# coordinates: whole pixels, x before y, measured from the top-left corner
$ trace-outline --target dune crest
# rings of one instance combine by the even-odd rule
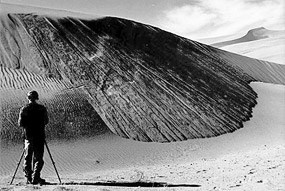
[[[165,142],[199,138],[211,137],[234,131],[242,127],[242,123],[251,117],[252,109],[255,105],[257,95],[249,85],[249,82],[258,80],[284,84],[285,80],[280,70],[285,71],[284,67],[273,68],[272,73],[268,75],[264,72],[259,72],[256,76],[254,70],[262,63],[264,71],[275,64],[247,58],[222,51],[175,35],[150,26],[127,20],[116,18],[106,17],[89,20],[66,17],[59,18],[33,14],[5,14],[1,16],[0,47],[0,67],[25,70],[50,79],[55,79],[60,84],[68,84],[70,92],[79,91],[86,98],[109,128],[113,132],[123,137],[143,141]],[[12,77],[6,80],[17,81],[17,78]],[[247,70],[248,66],[255,68]],[[252,66],[252,62],[257,64]]]

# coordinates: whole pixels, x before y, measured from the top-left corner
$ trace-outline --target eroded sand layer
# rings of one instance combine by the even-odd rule
[[[72,86],[70,90],[76,90],[85,95],[89,102],[111,131],[123,137],[148,142],[163,142],[180,141],[189,139],[211,137],[235,131],[243,126],[243,122],[250,119],[252,110],[256,103],[256,94],[248,84],[254,80],[284,84],[285,80],[281,74],[285,67],[277,67],[273,64],[243,57],[220,51],[212,47],[180,37],[157,28],[132,21],[110,17],[97,18],[91,20],[30,14],[2,14],[1,19],[1,52],[0,63],[2,67],[27,70],[33,73],[66,83]],[[261,68],[262,78],[254,72],[260,65],[265,66]],[[267,70],[271,72],[266,75]],[[251,70],[247,70],[249,66]]]

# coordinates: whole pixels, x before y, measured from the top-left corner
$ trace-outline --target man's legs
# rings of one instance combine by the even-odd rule
[[[24,169],[25,176],[27,179],[27,183],[31,183],[32,181],[32,163],[33,149],[33,145],[31,141],[27,140],[25,140],[24,146],[25,146],[24,163],[23,167]]]
[[[34,144],[34,171],[32,176],[33,178],[33,183],[35,183],[35,184],[43,182],[44,180],[40,178],[40,173],[43,167],[44,163],[43,159],[44,151],[44,141],[35,141]]]

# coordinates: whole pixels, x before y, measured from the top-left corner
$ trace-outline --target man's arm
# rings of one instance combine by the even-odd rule
[[[25,112],[24,107],[20,109],[19,117],[18,122],[18,126],[21,127],[22,127],[22,136],[25,140],[26,138],[26,134],[25,123],[26,125],[25,119],[26,121],[25,117],[26,119],[25,114],[26,116]]]
[[[24,127],[25,121],[25,115],[24,108],[21,108],[20,111],[18,121],[18,126],[20,127]]]

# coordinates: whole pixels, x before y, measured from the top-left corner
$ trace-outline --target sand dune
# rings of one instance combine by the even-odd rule
[[[253,62],[252,58],[247,57],[236,54],[235,54],[218,50],[219,51],[220,51],[220,56],[226,60],[228,60],[232,66],[239,68],[246,72],[248,75],[252,76],[255,80],[267,83],[279,84],[283,84],[284,86],[285,78],[285,72],[284,65],[280,64],[276,64],[265,61],[259,60],[254,60]],[[240,60],[244,60],[241,63]]]
[[[21,5],[5,3],[0,2],[1,3],[0,10],[0,14],[17,13],[37,13],[43,15],[51,15],[59,17],[65,17],[67,16],[85,18],[96,18],[96,16],[94,15],[86,14],[78,12],[74,12],[66,10],[59,10],[46,8],[42,7],[38,7]]]
[[[165,142],[215,136],[234,131],[242,127],[242,122],[248,120],[251,115],[252,108],[256,103],[256,93],[249,87],[248,83],[255,80],[283,84],[285,79],[282,74],[285,68],[268,62],[263,62],[220,51],[214,48],[186,39],[179,37],[156,28],[126,20],[108,17],[89,20],[82,20],[71,18],[59,18],[27,14],[4,14],[1,18],[2,31],[1,36],[3,40],[1,44],[2,49],[1,67],[20,68],[47,77],[56,79],[68,84],[85,94],[89,102],[111,130],[120,136],[142,141],[150,141]],[[262,65],[262,70],[258,67]]]
[[[253,58],[255,58],[268,61],[273,62],[284,65],[285,63],[285,37],[273,37],[271,38],[261,39],[261,40],[242,43],[240,44],[236,44],[223,47],[221,48],[224,50],[247,56]]]
[[[285,112],[284,107],[279,106],[285,104],[284,96],[285,92],[284,86],[259,83],[251,83],[252,88],[259,94],[258,104],[253,111],[253,118],[247,122],[243,128],[232,133],[213,138],[190,140],[180,142],[159,144],[139,142],[118,137],[111,134],[90,139],[77,140],[68,142],[54,142],[49,144],[51,149],[62,179],[64,183],[73,182],[77,183],[84,182],[88,185],[64,185],[65,188],[84,190],[99,190],[104,188],[90,185],[91,183],[104,182],[124,183],[141,181],[142,182],[163,182],[176,185],[201,185],[197,188],[183,186],[175,188],[175,190],[209,190],[213,189],[220,190],[239,189],[246,190],[281,190],[285,188],[284,181],[284,155],[285,149],[284,140],[285,134],[284,127],[285,121],[283,116]],[[9,181],[11,177],[10,169],[14,169],[15,164],[18,159],[21,146],[19,145],[2,158],[6,165],[2,165],[0,181],[6,188],[10,187],[4,184]],[[46,165],[43,173],[48,180],[55,183],[58,181],[53,168],[47,155],[45,157]],[[107,183],[104,189],[117,190],[132,190],[135,188],[121,187],[109,187]],[[14,183],[24,182],[21,170]],[[54,189],[64,186],[43,186],[42,189]],[[16,188],[33,188],[20,185]],[[140,190],[148,190],[149,188],[140,187]],[[174,188],[162,188],[168,190]]]
[[[285,31],[269,30],[263,27],[259,27],[248,31],[248,33],[244,36],[240,38],[228,41],[220,42],[212,44],[210,45],[217,47],[222,47],[231,45],[236,44],[253,41],[259,40],[267,38],[276,38],[285,37]]]
[[[268,61],[273,62],[284,65],[285,63],[285,35],[284,31],[279,31],[269,30],[262,27],[250,30],[246,35],[238,39],[237,36],[224,37],[209,39],[207,39],[201,41],[212,46],[220,48],[224,50],[232,52],[249,57]],[[226,41],[223,39],[227,39]]]
[[[13,7],[12,14],[7,14],[12,6],[1,4],[0,29],[0,112],[1,144],[0,185],[2,189],[91,190],[109,189],[114,190],[133,190],[132,185],[140,186],[140,190],[148,190],[151,185],[166,186],[174,186],[176,190],[281,190],[285,188],[284,163],[285,159],[284,102],[285,66],[246,57],[215,48],[168,33],[157,28],[127,20],[107,17],[83,19],[64,17],[54,11],[51,17],[47,9],[44,13],[28,14],[33,8],[28,8],[25,14],[17,14],[20,10]],[[25,93],[32,88],[40,92],[41,100],[50,110],[51,123],[47,127],[48,141],[61,176],[66,185],[34,186],[23,185],[24,179],[21,169],[15,180],[16,187],[7,185],[22,149],[20,129],[15,128],[19,109],[25,102]],[[57,182],[56,176],[47,154],[45,160],[44,177],[53,183]],[[132,139],[155,142],[139,142]]]

